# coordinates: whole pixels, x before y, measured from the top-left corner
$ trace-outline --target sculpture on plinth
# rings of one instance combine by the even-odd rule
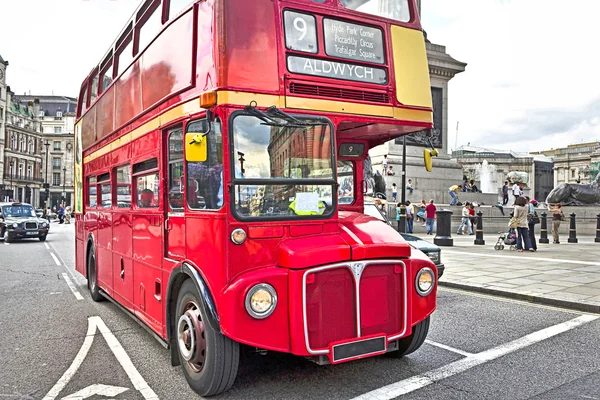
[[[563,205],[578,206],[596,206],[600,205],[600,172],[598,174],[593,182],[589,184],[563,183],[554,188],[550,193],[546,199],[546,203],[551,204],[559,203]]]

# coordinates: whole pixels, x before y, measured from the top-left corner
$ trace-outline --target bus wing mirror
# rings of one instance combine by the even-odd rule
[[[187,133],[185,137],[186,155],[186,161],[191,162],[205,162],[207,159],[207,146],[206,133]]]

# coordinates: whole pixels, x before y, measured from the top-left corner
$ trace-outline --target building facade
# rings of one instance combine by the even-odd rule
[[[564,183],[578,183],[587,184],[592,182],[597,177],[600,172],[600,141],[570,145],[564,148],[553,149],[539,152],[539,153],[552,158],[554,162],[554,186]]]
[[[22,102],[39,101],[39,110],[38,117],[42,127],[43,146],[42,150],[43,162],[43,183],[47,185],[44,195],[44,201],[48,195],[50,208],[57,207],[63,200],[66,206],[73,207],[74,203],[74,128],[76,113],[77,99],[63,96],[39,96],[23,95],[16,97]]]
[[[41,125],[37,116],[39,112],[39,102],[33,102],[23,103],[16,99],[8,86],[6,86],[6,108],[4,112],[5,116],[3,128],[2,165],[2,187],[1,194],[2,200],[8,201],[12,200],[29,203],[35,206],[40,205],[40,191],[42,187],[42,173],[41,166],[42,162],[41,151],[42,144],[41,135]]]

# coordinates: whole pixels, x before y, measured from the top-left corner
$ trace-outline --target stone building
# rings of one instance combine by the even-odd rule
[[[0,54],[0,202],[9,196],[7,192],[9,189],[4,181],[5,172],[4,167],[4,161],[5,157],[4,153],[5,141],[6,123],[7,101],[6,69],[9,63],[3,59]]]
[[[41,200],[40,191],[42,187],[41,152],[42,145],[41,134],[41,125],[38,118],[39,110],[39,101],[21,102],[15,97],[6,84],[5,77],[7,62],[2,59],[2,77],[0,86],[3,101],[1,104],[3,117],[0,132],[0,154],[2,163],[0,187],[0,194],[1,200],[11,200],[29,203],[35,206],[39,206]]]
[[[463,174],[469,179],[475,180],[480,189],[487,187],[494,193],[500,194],[503,185],[507,178],[509,172],[523,172],[527,174],[528,180],[524,186],[524,194],[537,200],[544,201],[554,186],[553,181],[552,159],[542,154],[517,153],[509,150],[501,150],[478,147],[468,145],[459,147],[452,153],[452,157],[462,166]]]
[[[406,163],[406,172],[407,178],[413,181],[414,193],[406,198],[414,202],[423,199],[433,199],[437,202],[445,202],[448,197],[447,192],[450,186],[461,182],[462,170],[448,153],[448,104],[449,94],[448,83],[457,74],[465,71],[467,64],[456,60],[447,53],[445,46],[432,43],[426,38],[426,48],[429,66],[433,107],[434,111],[433,116],[434,127],[432,133],[432,144],[441,153],[433,159],[433,173],[427,172],[424,167],[423,154],[424,148],[429,148],[424,132],[414,133],[407,136]],[[369,151],[375,170],[382,170],[383,155],[388,155],[388,162],[395,172],[395,176],[385,176],[388,199],[391,197],[391,187],[394,182],[398,187],[398,197],[400,201],[403,146],[403,137],[388,142]],[[421,8],[421,4],[418,0],[419,13]]]
[[[38,118],[42,126],[43,152],[43,179],[47,186],[50,207],[58,206],[63,198],[66,206],[73,206],[74,185],[73,181],[74,163],[74,127],[76,116],[77,99],[63,96],[45,95],[36,96],[28,95],[16,96],[22,102],[29,102],[38,99],[40,105]]]
[[[552,158],[554,162],[554,179],[553,184],[556,186],[562,183],[589,183],[596,178],[600,171],[600,141],[569,145],[564,148],[553,149],[539,152],[539,153]]]

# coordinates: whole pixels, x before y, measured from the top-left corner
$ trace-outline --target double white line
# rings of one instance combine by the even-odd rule
[[[67,273],[61,273],[65,281],[77,300],[83,300],[84,298],[80,293]],[[68,272],[72,274],[71,270],[69,270],[66,264],[61,263],[57,256],[51,251],[50,246],[46,243],[44,243],[47,249],[49,250],[52,257],[57,266],[63,266]],[[75,276],[73,276],[73,279],[76,280]]]

